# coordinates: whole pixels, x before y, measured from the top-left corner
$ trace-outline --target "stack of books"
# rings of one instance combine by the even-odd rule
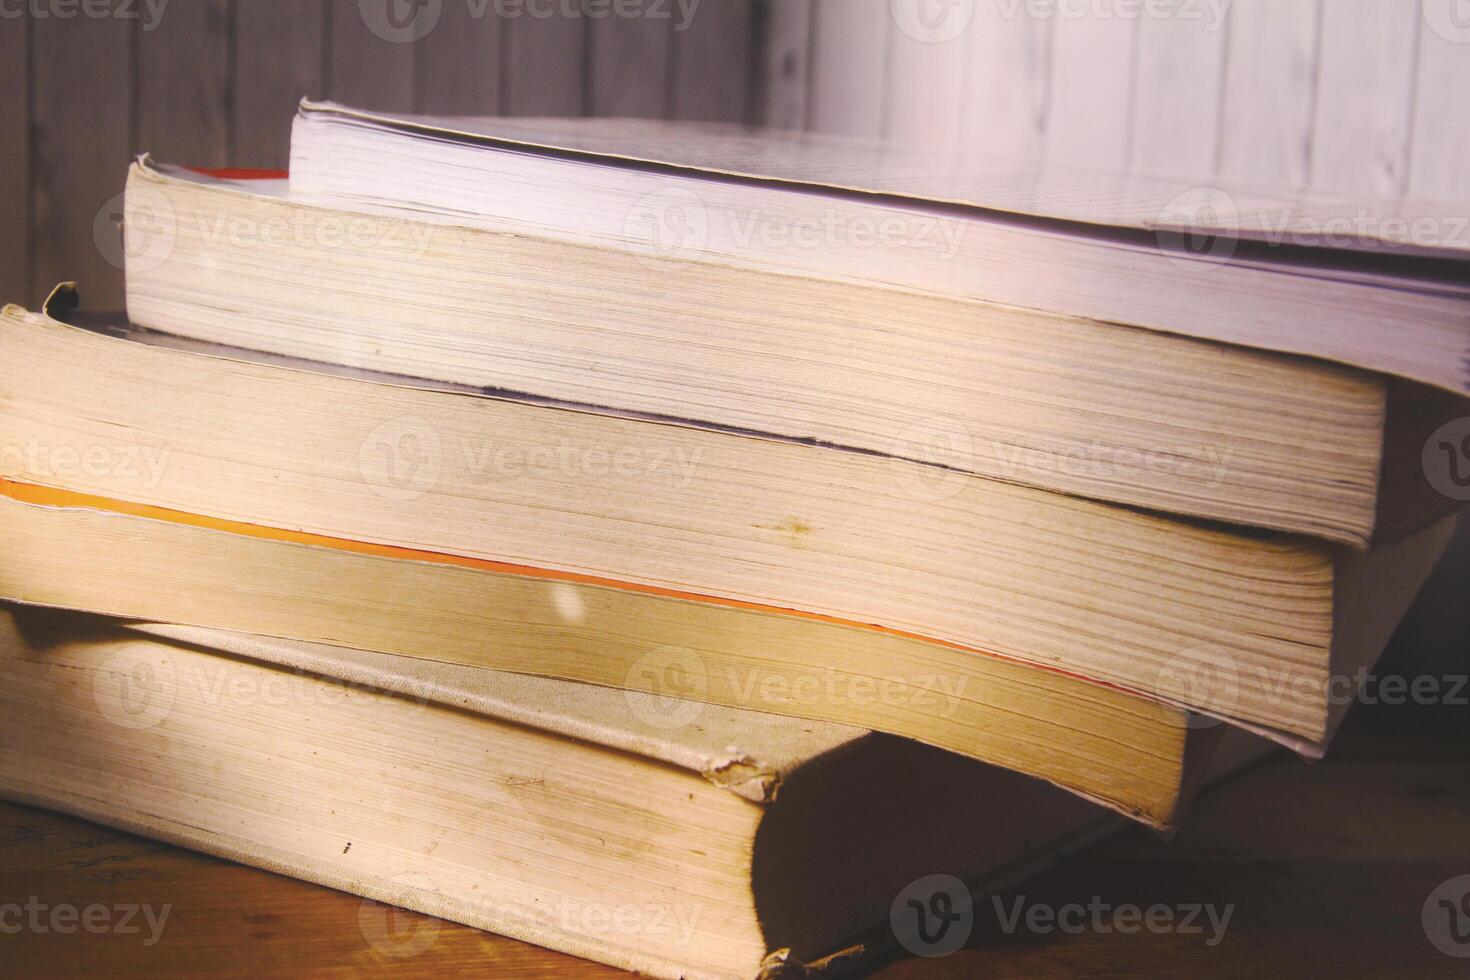
[[[1243,756],[1217,745],[1225,727],[1319,757],[1362,679],[1443,550],[1468,488],[1470,245],[1421,235],[1431,211],[1172,186],[1159,180],[1015,169],[842,138],[641,120],[419,119],[304,102],[294,124],[290,176],[190,171],[141,158],[127,177],[127,318],[81,315],[69,283],[36,312],[7,306],[0,321],[0,591],[5,600],[0,792],[657,976],[747,977],[851,968],[891,943],[925,944],[904,928],[905,888],[941,871],[983,890],[1093,839],[1122,815],[1165,829],[1178,823],[1196,787]],[[1280,240],[1280,229],[1358,214],[1358,235],[1329,247]]]

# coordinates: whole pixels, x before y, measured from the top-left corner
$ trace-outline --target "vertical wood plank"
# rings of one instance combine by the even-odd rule
[[[1321,56],[1310,184],[1315,189],[1386,195],[1402,194],[1407,182],[1409,125],[1415,76],[1420,4],[1391,0],[1356,0],[1352,4],[1326,3],[1323,9]]]
[[[233,21],[231,0],[196,0],[192,3],[171,5],[153,28],[142,28],[137,33],[138,113],[134,151],[152,153],[157,159],[189,166],[227,166],[231,149],[231,71]]]
[[[1465,95],[1470,92],[1470,24],[1460,26],[1448,18],[1450,3],[1440,8],[1425,8],[1425,17],[1420,26],[1420,50],[1407,191],[1413,197],[1462,202],[1470,212],[1470,112],[1465,111]]]
[[[33,307],[37,300],[31,290],[30,221],[30,106],[28,20],[23,17],[0,19],[0,132],[5,136],[0,142],[0,304],[17,303]]]
[[[414,106],[415,58],[422,32],[442,14],[442,5],[409,3],[405,0],[354,0],[330,4],[328,85],[331,99],[357,107],[389,111],[411,112]]]
[[[751,0],[718,0],[699,4],[686,20],[675,5],[675,71],[670,115],[676,119],[748,122],[751,113],[752,41],[753,12]]]
[[[803,129],[807,126],[811,63],[813,0],[767,0],[763,8],[764,19],[757,42],[761,51],[760,85],[760,120],[763,125],[781,129]]]
[[[610,15],[593,19],[588,40],[589,112],[595,116],[662,118],[667,115],[669,106],[674,33],[672,20],[621,17]]]
[[[1054,19],[1025,16],[1023,7],[1008,15],[1000,3],[978,3],[970,32],[969,79],[963,127],[965,151],[978,155],[1030,159],[1040,158],[1045,144],[1051,90]]]
[[[586,21],[582,16],[564,17],[559,5],[537,3],[509,9],[502,29],[506,31],[506,73],[503,78],[505,111],[512,115],[531,116],[580,116],[586,113],[584,96],[585,82]]]
[[[416,96],[417,111],[428,114],[455,115],[496,115],[501,111],[503,54],[502,24],[493,2],[482,4],[452,0],[444,3],[437,24],[419,43],[420,50]]]
[[[290,126],[301,97],[326,98],[323,70],[325,54],[325,0],[238,0],[236,14],[233,148],[230,166],[283,169],[288,165]]]
[[[132,48],[133,21],[114,16],[94,17],[77,16],[70,19],[44,18],[32,20],[35,165],[32,190],[34,262],[31,295],[37,299],[60,280],[77,280],[85,309],[114,310],[123,308],[123,254],[120,230],[121,197],[130,158],[134,82]]]
[[[1312,122],[1315,110],[1320,0],[1236,0],[1231,8],[1218,167],[1221,176],[1263,184],[1302,187],[1307,183],[1311,168]]]
[[[890,82],[885,123],[885,137],[906,143],[949,150],[958,150],[964,138],[963,124],[968,62],[975,4],[931,4],[931,0],[898,0],[890,4]]]
[[[1129,170],[1204,178],[1214,174],[1217,157],[1227,22],[1226,17],[1193,0],[1169,0],[1169,6],[1155,9],[1168,12],[1169,16],[1146,16],[1140,20]]]
[[[890,18],[888,0],[817,0],[814,15],[813,77],[810,112],[811,128],[818,131],[875,137],[882,134],[888,78],[887,52]]]
[[[1129,157],[1138,19],[1086,15],[1058,17],[1054,31],[1053,72],[1046,152],[1048,159],[1070,165],[1119,170],[1123,169]]]

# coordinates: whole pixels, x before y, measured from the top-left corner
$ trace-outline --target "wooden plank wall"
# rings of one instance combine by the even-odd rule
[[[282,168],[287,162],[290,119],[302,95],[371,107],[445,114],[593,115],[753,121],[762,113],[760,38],[766,10],[754,0],[699,0],[692,8],[684,0],[556,0],[428,0],[417,9],[435,13],[432,29],[416,38],[418,20],[398,34],[386,18],[390,1],[400,17],[415,9],[404,0],[169,0],[155,21],[146,0],[87,0],[94,17],[70,0],[8,1],[0,11],[0,274],[0,301],[35,305],[58,280],[77,280],[90,309],[122,307],[121,243],[115,220],[128,161],[139,152],[188,165]],[[642,14],[619,18],[614,9]]]
[[[152,24],[147,0],[109,0],[114,17],[54,16],[67,0],[29,0],[0,22],[0,298],[34,304],[58,279],[77,278],[93,308],[117,307],[122,296],[115,205],[128,158],[144,149],[163,159],[203,165],[283,167],[294,103],[304,94],[374,107],[446,113],[590,115],[762,121],[779,126],[894,138],[936,147],[1209,178],[1214,175],[1287,185],[1470,201],[1470,31],[1455,18],[1457,0],[869,0],[698,0],[686,24],[680,0],[631,0],[665,17],[612,17],[613,0],[423,0],[418,9],[436,12],[432,30],[407,43],[384,39],[369,21],[412,9],[405,0],[174,0]]]
[[[782,13],[767,20],[766,59],[766,117],[783,125],[1114,169],[1251,180],[1293,186],[1470,202],[1470,27],[1457,0],[774,0]]]

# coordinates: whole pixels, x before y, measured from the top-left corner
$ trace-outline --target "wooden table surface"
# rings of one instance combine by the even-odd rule
[[[1109,903],[1234,906],[1222,940],[1211,947],[1201,934],[1002,931],[992,902],[978,904],[969,946],[948,958],[889,962],[876,975],[887,978],[1237,976],[1423,977],[1470,976],[1470,959],[1453,959],[1432,946],[1421,923],[1421,907],[1439,883],[1470,872],[1470,711],[1463,707],[1414,708],[1356,708],[1329,762],[1309,766],[1283,755],[1204,796],[1184,831],[1168,843],[1139,828],[1113,839],[1005,896],[1001,906]],[[486,976],[516,978],[623,976],[616,971],[475,930],[403,912],[397,928],[437,929],[423,951],[406,960],[384,956],[365,941],[361,917],[387,913],[348,895],[25,807],[0,804],[0,905],[35,897],[47,903],[172,906],[157,942],[149,944],[150,926],[139,916],[136,934],[10,932],[0,917],[0,973],[29,976],[366,975]]]

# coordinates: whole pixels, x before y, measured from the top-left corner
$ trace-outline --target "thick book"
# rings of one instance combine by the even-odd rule
[[[1215,740],[1213,729],[1193,727],[1184,710],[1064,673],[861,627],[614,587],[585,579],[277,530],[0,481],[0,595],[18,602],[298,639],[447,663],[503,669],[822,721],[851,724],[898,735],[1047,780],[1158,827],[1177,824]]]
[[[944,873],[978,890],[1003,887],[1118,828],[1118,817],[1040,782],[911,743],[856,729],[513,674],[198,629],[109,621],[50,610],[0,608],[0,795],[658,977],[748,978],[840,973],[915,937],[892,908],[915,880]],[[364,914],[364,935],[385,957],[408,955],[417,939]]]
[[[793,442],[455,389],[179,342],[126,328],[112,336],[11,307],[0,320],[0,442],[37,451],[0,456],[0,478],[232,523],[490,564],[477,570],[550,577],[609,596],[654,596],[683,617],[689,609],[864,637],[863,646],[903,645],[905,659],[945,666],[998,656],[1089,679],[1320,746],[1330,731],[1329,679],[1375,659],[1450,533],[1445,521],[1367,553],[1309,538],[1208,525],[950,472],[937,488],[920,464]],[[11,499],[12,529],[82,519],[36,516]],[[767,645],[769,659],[812,658],[812,651]],[[692,637],[673,631],[661,643],[688,644]]]
[[[422,118],[304,101],[293,127],[290,168],[292,191],[484,220],[494,226],[578,241],[618,240],[792,274],[867,282],[1143,327],[1265,349],[1300,353],[1411,377],[1469,394],[1466,264],[1470,257],[1470,225],[1454,202],[1391,200],[1185,181],[1019,164],[998,170],[994,162],[888,142],[720,125],[597,119]],[[770,225],[800,230],[823,218],[834,234],[772,236]],[[873,234],[854,234],[858,221]]]
[[[1390,377],[1388,362],[1364,362],[1384,373],[1218,342],[1235,336],[1197,338],[1038,309],[892,288],[880,274],[902,249],[867,247],[871,275],[835,280],[689,256],[651,256],[613,232],[568,240],[559,232],[402,203],[315,193],[312,166],[281,180],[231,180],[143,163],[129,177],[126,208],[128,309],[136,323],[174,334],[384,372],[720,426],[929,465],[931,483],[956,472],[1195,517],[1311,534],[1359,546],[1397,537],[1428,524],[1451,507],[1424,476],[1419,452],[1427,436],[1460,412],[1462,398],[1420,381]],[[1377,304],[1336,292],[1339,284],[1310,280],[1321,295],[1279,297],[1283,309],[1350,336],[1341,306],[1364,315],[1397,352],[1416,349],[1411,329],[1425,318],[1402,290],[1381,289]],[[584,182],[553,176],[554,213],[572,220],[609,204]],[[1106,276],[1106,296],[1149,297],[1158,287],[1129,266]],[[1232,300],[1191,293],[1190,312],[1222,307],[1230,318],[1253,323],[1250,302],[1269,288]],[[1005,268],[982,282],[1029,280],[1055,264],[1008,254]],[[484,177],[496,194],[461,194],[461,202],[503,198],[496,178]],[[1461,356],[1434,350],[1441,365]]]

